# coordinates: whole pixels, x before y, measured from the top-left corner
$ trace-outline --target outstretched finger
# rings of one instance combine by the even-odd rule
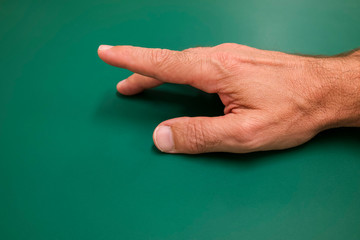
[[[206,51],[202,52],[180,51],[174,51],[166,49],[155,49],[130,46],[111,46],[103,45],[99,47],[98,52],[100,58],[107,63],[114,66],[127,69],[133,72],[157,79],[163,82],[182,84],[188,84],[207,92],[217,92],[217,87],[216,80],[222,77],[219,68],[213,66],[210,56]]]

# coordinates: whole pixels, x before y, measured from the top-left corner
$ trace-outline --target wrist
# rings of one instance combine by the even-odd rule
[[[317,103],[320,103],[318,111],[320,116],[319,121],[321,130],[339,127],[355,127],[360,126],[360,51],[355,51],[346,56],[338,56],[326,58],[317,58],[320,68],[316,70],[317,74],[316,81],[320,82],[320,87],[319,91],[322,93],[318,95]]]

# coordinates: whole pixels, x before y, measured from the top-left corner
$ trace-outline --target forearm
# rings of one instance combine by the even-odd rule
[[[322,82],[322,94],[319,100],[324,108],[322,111],[325,113],[323,121],[324,125],[323,128],[346,127],[360,127],[360,50],[352,51],[347,54],[321,59],[321,69],[318,76]]]

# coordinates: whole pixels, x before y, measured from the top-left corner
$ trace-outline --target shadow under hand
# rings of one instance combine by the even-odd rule
[[[187,116],[216,116],[223,115],[223,111],[224,107],[217,94],[208,94],[188,86],[167,84],[154,89],[149,89],[139,94],[131,96],[125,96],[118,93],[106,93],[96,113],[95,119],[105,120],[106,124],[113,123],[118,126],[120,122],[129,122],[129,124],[156,125],[165,120],[176,117]]]
[[[203,156],[199,158],[195,155],[188,155],[188,159],[196,161],[203,160],[212,161],[216,164],[236,165],[247,166],[253,166],[268,160],[296,160],[300,157],[310,156],[317,157],[328,157],[341,152],[353,152],[354,155],[358,156],[360,152],[358,147],[360,143],[360,128],[338,128],[334,129],[330,129],[320,133],[309,141],[299,146],[282,150],[278,150],[255,152],[242,154],[224,153],[210,153],[200,154]],[[156,146],[153,151],[156,151]]]
[[[152,105],[156,104],[158,106],[171,107],[168,113],[179,116],[219,116],[224,114],[224,106],[219,98],[217,94],[209,94],[194,88],[188,86],[180,85],[169,85],[167,86],[159,87],[155,89],[149,89],[139,94],[132,96],[124,96],[117,92],[116,95],[121,98],[131,98],[132,101],[141,101],[144,103],[151,101]],[[174,111],[171,111],[172,108]]]
[[[197,154],[176,154],[186,158],[186,159],[190,161],[197,161],[195,162],[203,161],[210,162],[216,165],[222,165],[238,167],[252,167],[270,160],[275,160],[290,159],[300,151],[305,148],[308,143],[292,148],[283,150],[261,151],[257,152],[245,153],[234,153],[220,152],[216,152]],[[163,153],[157,149],[155,145],[153,145],[152,150],[155,153],[160,155],[168,153]]]

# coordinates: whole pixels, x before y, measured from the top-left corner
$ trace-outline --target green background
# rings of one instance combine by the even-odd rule
[[[217,153],[192,156],[161,154],[152,143],[152,131],[161,121],[178,116],[216,115],[222,113],[222,107],[217,98],[185,86],[165,85],[134,97],[123,97],[116,94],[115,83],[129,75],[129,71],[108,66],[97,57],[97,47],[101,44],[120,45],[127,44],[148,47],[181,49],[198,46],[211,46],[226,42],[234,42],[264,49],[311,54],[335,54],[360,46],[360,0],[292,0],[214,1],[210,0],[174,1],[121,1],[26,1],[0,0],[0,239],[134,239],[208,239],[250,239],[318,239],[360,239],[360,129],[337,129],[322,133],[306,144],[290,150],[236,155]]]

